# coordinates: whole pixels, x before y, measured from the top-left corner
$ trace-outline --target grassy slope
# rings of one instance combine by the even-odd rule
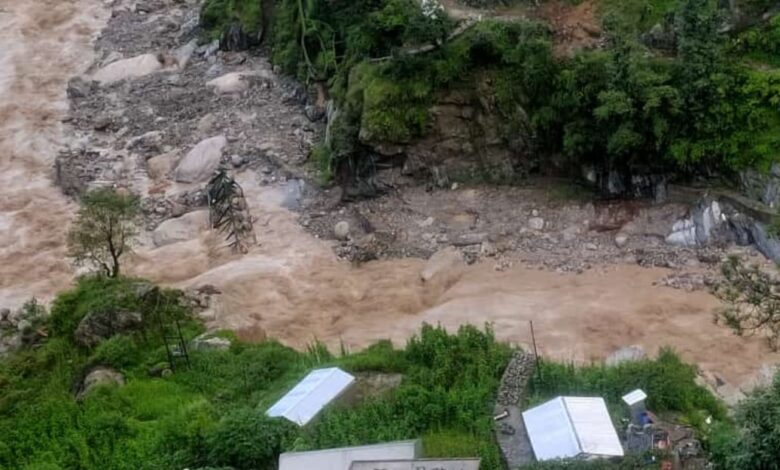
[[[259,344],[236,343],[227,351],[192,351],[192,368],[164,378],[149,377],[148,370],[166,357],[163,349],[152,333],[113,337],[93,350],[79,349],[67,336],[55,336],[35,349],[16,354],[0,366],[0,468],[17,469],[81,468],[86,469],[144,469],[198,467],[273,468],[278,451],[303,450],[422,437],[428,457],[481,456],[485,470],[503,468],[492,435],[492,401],[511,349],[495,341],[491,332],[468,327],[452,335],[438,328],[426,327],[400,351],[382,342],[362,352],[335,357],[318,344],[301,353],[271,341]],[[581,369],[544,362],[542,380],[533,382],[536,400],[561,393],[603,393],[614,410],[619,410],[618,396],[633,387],[645,387],[658,402],[654,405],[691,416],[707,413],[721,418],[721,409],[713,398],[693,384],[693,370],[668,353],[656,361],[647,361],[615,369],[600,367]],[[405,374],[399,388],[356,404],[332,406],[305,430],[263,416],[263,411],[312,368],[335,364],[352,372],[389,372]],[[126,291],[126,282],[84,281],[78,290],[62,295],[54,310],[53,321],[76,320],[85,313],[84,305],[105,297],[120,302],[136,302],[115,292]],[[121,369],[128,379],[125,387],[100,387],[78,403],[71,392],[87,366],[104,363]],[[197,323],[187,322],[188,337],[197,334]]]

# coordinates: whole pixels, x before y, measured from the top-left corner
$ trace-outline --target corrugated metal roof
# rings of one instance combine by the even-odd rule
[[[326,368],[312,371],[300,382],[265,413],[270,417],[283,417],[301,426],[305,425],[312,419],[329,403],[338,396],[354,382],[354,377],[338,368]]]
[[[532,447],[537,460],[546,460],[577,457],[583,454],[597,456],[623,456],[623,450],[607,410],[604,400],[598,397],[558,397],[523,413],[523,417]]]

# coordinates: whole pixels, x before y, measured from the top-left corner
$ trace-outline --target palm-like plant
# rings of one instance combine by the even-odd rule
[[[247,205],[243,190],[239,184],[230,176],[226,169],[220,168],[208,183],[207,188],[207,193],[209,208],[209,218],[211,227],[225,234],[228,244],[234,252],[246,253],[250,243],[256,243],[256,237],[254,233],[252,218]]]

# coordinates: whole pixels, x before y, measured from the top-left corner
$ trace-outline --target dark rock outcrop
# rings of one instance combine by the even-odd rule
[[[91,312],[84,317],[79,324],[74,334],[74,339],[79,345],[92,348],[101,342],[115,335],[132,331],[139,329],[142,325],[142,316],[140,313],[127,310],[117,309],[105,309]]]
[[[453,179],[476,179],[492,181],[506,181],[517,176],[530,152],[532,137],[525,113],[519,109],[513,119],[513,129],[518,128],[517,132],[505,132],[507,123],[490,102],[488,91],[474,91],[454,90],[440,97],[429,110],[430,121],[425,135],[410,142],[389,142],[371,134],[364,126],[360,131],[360,142],[384,157],[405,156],[403,171],[406,175],[431,174],[438,186],[445,186]],[[506,138],[511,133],[512,139]]]

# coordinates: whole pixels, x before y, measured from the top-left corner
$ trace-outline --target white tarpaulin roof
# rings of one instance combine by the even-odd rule
[[[312,371],[300,382],[265,413],[270,417],[283,417],[301,426],[305,425],[319,413],[323,408],[351,385],[355,381],[354,377],[338,368],[326,368]]]
[[[539,461],[561,458],[573,458],[584,454],[594,456],[623,456],[623,450],[607,410],[603,398],[559,397],[522,413],[523,418],[535,456]]]

